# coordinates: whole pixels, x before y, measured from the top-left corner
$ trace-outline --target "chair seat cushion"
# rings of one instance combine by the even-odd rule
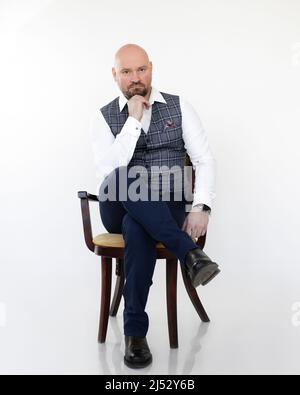
[[[96,246],[105,247],[123,248],[125,247],[125,243],[122,234],[104,233],[100,234],[93,238],[93,242]],[[156,248],[163,249],[166,247],[161,243],[159,241],[156,246]]]

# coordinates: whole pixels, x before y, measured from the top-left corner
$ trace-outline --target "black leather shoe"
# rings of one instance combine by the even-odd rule
[[[204,253],[202,249],[198,248],[189,251],[185,258],[185,265],[189,276],[194,287],[201,285],[205,285],[209,283],[216,275],[220,273],[220,270],[215,262],[212,262],[210,258]]]
[[[152,355],[150,351],[149,347],[147,343],[146,337],[125,336],[125,351],[124,362],[128,367],[133,368],[143,368],[149,365],[152,361]]]

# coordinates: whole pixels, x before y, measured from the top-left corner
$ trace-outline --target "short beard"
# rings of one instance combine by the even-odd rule
[[[134,92],[136,91],[129,90],[125,91],[124,94],[124,95],[128,100],[137,94],[142,96],[145,97],[148,93],[148,89],[146,88],[139,87],[138,86],[139,90],[135,92],[139,92],[137,93]]]

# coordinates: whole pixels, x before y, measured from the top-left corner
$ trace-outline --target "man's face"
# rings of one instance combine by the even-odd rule
[[[123,94],[128,100],[135,95],[147,96],[148,93],[150,93],[152,80],[152,62],[142,56],[135,56],[120,58],[116,65],[112,70],[114,78]]]

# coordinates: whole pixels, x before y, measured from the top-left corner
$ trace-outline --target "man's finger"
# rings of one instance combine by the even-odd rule
[[[196,229],[194,230],[192,230],[192,234],[191,235],[192,239],[198,238],[197,237],[197,235],[198,233]]]
[[[192,234],[192,230],[189,226],[187,229],[187,233],[190,237]]]

